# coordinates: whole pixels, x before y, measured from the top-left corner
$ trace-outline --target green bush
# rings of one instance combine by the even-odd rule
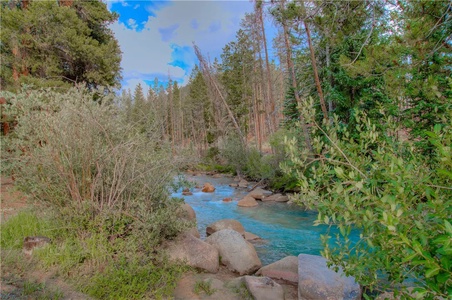
[[[4,138],[2,160],[13,173],[18,187],[55,213],[51,223],[56,230],[52,231],[53,244],[35,252],[45,267],[56,267],[60,275],[64,275],[91,294],[103,298],[115,298],[115,294],[125,299],[140,299],[150,292],[154,297],[167,294],[170,288],[174,286],[180,267],[169,264],[155,250],[163,240],[172,238],[192,224],[180,218],[180,202],[169,199],[170,186],[178,166],[171,158],[166,144],[160,141],[156,129],[143,132],[127,122],[126,113],[115,105],[111,95],[100,97],[86,90],[74,88],[63,94],[51,89],[37,90],[26,88],[18,94],[0,93],[9,101],[4,111],[7,115],[15,117],[17,124],[13,132]],[[43,220],[35,218],[24,220],[21,215],[2,225],[2,246],[16,247],[25,235],[35,234],[46,235],[48,226]],[[113,271],[119,266],[124,267],[123,273]],[[28,223],[37,225],[30,229]],[[14,227],[21,221],[23,225]]]
[[[396,128],[391,118],[385,119],[385,125],[378,128],[362,113],[356,113],[356,135],[352,137],[350,133],[339,125],[336,118],[334,124],[324,124],[324,129],[316,125],[312,130],[314,154],[299,148],[297,140],[287,140],[292,166],[286,170],[291,174],[296,171],[300,189],[297,202],[319,211],[317,224],[337,225],[339,231],[333,244],[330,240],[330,235],[323,236],[324,250],[322,254],[336,266],[341,266],[347,274],[355,276],[359,283],[370,289],[396,289],[396,293],[405,291],[399,287],[415,285],[418,296],[427,299],[441,297],[448,298],[452,296],[452,172],[452,110],[449,110],[450,118],[444,121],[444,126],[437,125],[429,134],[434,156],[426,157],[410,142],[399,142],[395,137]],[[349,238],[352,228],[360,229],[359,241],[353,241]],[[306,117],[313,115],[310,103],[303,112]]]

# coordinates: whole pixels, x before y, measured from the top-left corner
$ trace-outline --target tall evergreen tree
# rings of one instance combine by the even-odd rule
[[[1,12],[1,28],[0,45],[2,62],[0,71],[1,89],[16,89],[21,82],[30,83],[40,86],[49,86],[80,83],[84,82],[90,87],[119,85],[121,52],[117,41],[108,26],[117,19],[117,15],[108,11],[106,4],[101,1],[16,1],[2,1],[0,6]]]

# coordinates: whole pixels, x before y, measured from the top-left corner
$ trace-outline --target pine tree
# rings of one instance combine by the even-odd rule
[[[118,86],[120,78],[120,68],[121,52],[117,42],[108,26],[117,19],[117,15],[108,11],[106,4],[100,1],[86,1],[76,0],[72,1],[1,1],[1,33],[0,42],[2,62],[0,76],[2,89],[16,89],[20,83],[32,83],[38,86],[70,85],[84,82],[90,87],[94,88],[98,86]]]

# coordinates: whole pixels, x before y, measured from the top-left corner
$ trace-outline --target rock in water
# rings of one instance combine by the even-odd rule
[[[252,274],[262,266],[260,259],[258,257],[253,245],[245,240],[241,234],[231,229],[224,229],[214,233],[206,239],[206,242],[216,247],[219,252],[222,264],[226,266],[228,269],[241,275]]]
[[[249,184],[249,182],[243,179],[239,181],[238,186],[238,187],[243,188],[247,188]]]
[[[251,207],[258,206],[258,204],[256,200],[253,197],[249,196],[245,196],[244,198],[239,201],[238,201],[237,205],[243,207]]]
[[[289,200],[288,196],[287,196],[280,194],[276,194],[266,197],[263,198],[262,201],[267,201],[284,202],[288,202]]]
[[[248,192],[248,196],[250,196],[257,200],[261,200],[265,198],[267,196],[269,196],[273,193],[270,191],[268,191],[258,187],[249,193]]]
[[[314,299],[335,300],[356,300],[361,299],[361,292],[360,287],[353,277],[347,277],[340,268],[337,273],[327,267],[326,263],[326,259],[320,256],[304,254],[300,254],[298,257],[298,294],[300,300]]]
[[[219,253],[217,248],[187,233],[183,233],[177,237],[174,241],[170,242],[166,247],[170,259],[174,261],[178,260],[185,261],[190,266],[204,270],[211,273],[217,273],[219,268]]]
[[[209,193],[211,193],[215,191],[215,187],[211,184],[209,183],[205,183],[202,189],[202,192]]]
[[[281,279],[290,282],[294,283],[298,283],[298,258],[295,256],[288,256],[269,265],[263,267],[256,272],[256,275],[260,275],[269,277],[275,279]]]
[[[245,240],[250,241],[259,240],[262,239],[258,236],[254,234],[249,232],[245,232],[244,235]]]
[[[225,229],[231,229],[236,231],[240,234],[243,235],[245,234],[245,230],[243,226],[239,221],[232,219],[224,219],[213,223],[207,226],[206,231],[206,235],[208,236],[214,233],[215,232]]]
[[[267,277],[244,276],[246,286],[248,290],[251,294],[255,300],[284,300],[284,291],[281,285],[275,282],[271,279]]]

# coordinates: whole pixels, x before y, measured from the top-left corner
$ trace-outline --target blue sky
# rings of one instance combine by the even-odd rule
[[[120,15],[119,20],[110,26],[119,42],[122,52],[122,62],[123,74],[122,88],[129,88],[133,90],[138,83],[142,83],[147,91],[146,83],[151,84],[156,76],[162,82],[166,82],[169,74],[173,80],[177,80],[181,84],[187,83],[191,70],[197,61],[193,49],[193,41],[199,46],[203,53],[212,59],[220,56],[223,47],[230,41],[234,40],[235,34],[245,13],[253,11],[253,1],[220,1],[216,0],[192,1],[183,0],[173,1],[148,1],[108,0],[107,4],[109,9],[116,12]]]

